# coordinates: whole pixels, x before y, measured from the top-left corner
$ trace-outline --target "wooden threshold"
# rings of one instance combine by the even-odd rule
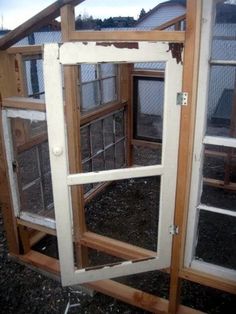
[[[69,40],[72,41],[162,41],[178,43],[183,43],[185,40],[185,31],[162,31],[158,30],[144,31],[131,31],[74,31],[69,34]]]
[[[153,251],[144,249],[124,242],[112,239],[108,237],[102,236],[95,233],[89,231],[84,233],[81,239],[81,244],[90,248],[98,250],[109,254],[115,256],[125,259],[131,260],[150,258],[154,257],[158,254],[157,253]]]
[[[45,101],[41,99],[37,99],[25,97],[9,97],[3,99],[2,106],[4,107],[16,109],[23,109],[40,111],[45,112],[46,110],[46,108]]]

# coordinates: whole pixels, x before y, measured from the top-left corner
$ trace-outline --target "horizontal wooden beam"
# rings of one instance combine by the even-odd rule
[[[165,72],[164,71],[156,70],[158,71],[154,70],[149,70],[143,69],[145,70],[139,69],[137,67],[137,71],[135,68],[133,72],[132,71],[132,76],[138,76],[147,77],[164,78],[165,74]]]
[[[133,147],[134,146],[144,147],[154,149],[160,148],[159,149],[162,147],[162,143],[153,142],[149,141],[142,140],[132,139],[131,144],[132,142]]]
[[[53,229],[40,225],[30,222],[17,218],[17,224],[20,225],[36,230],[41,232],[47,234],[51,235],[56,236],[56,231],[57,230]]]
[[[181,31],[162,31],[158,30],[144,31],[135,31],[130,31],[74,31],[70,33],[70,41],[163,41],[168,42],[183,43],[185,40],[185,32]]]
[[[65,5],[69,4],[74,6],[78,4],[83,2],[85,0],[59,0],[61,1],[56,1],[34,16],[1,38],[0,39],[0,50],[4,50],[10,47],[17,42],[25,37],[41,28],[42,26],[46,25],[56,18],[60,15],[60,9]]]
[[[195,270],[187,268],[183,268],[179,273],[179,276],[184,279],[201,284],[205,286],[221,290],[232,294],[236,294],[236,286],[235,282],[229,280],[225,280],[219,277],[214,276]]]
[[[166,300],[144,292],[136,289],[114,281],[110,280],[103,280],[95,282],[87,284],[86,283],[86,287],[93,289],[99,292],[110,296],[132,305],[143,309],[144,310],[149,311],[153,313],[168,313],[168,301]]]
[[[120,109],[124,108],[127,104],[126,102],[122,103],[115,103],[104,105],[100,107],[97,107],[96,110],[93,110],[89,112],[82,114],[80,121],[81,126],[86,124],[92,121],[102,117]]]
[[[92,232],[85,232],[82,237],[81,242],[82,245],[113,255],[119,257],[123,259],[133,260],[154,257],[158,254],[157,253],[153,251],[148,250],[120,241],[112,239],[108,237],[102,236]]]
[[[168,300],[159,297],[128,286],[112,280],[100,280],[102,281],[93,282],[88,284],[84,284],[83,286],[96,291],[120,300],[129,304],[143,309],[147,311],[162,314],[168,314]],[[27,264],[31,266],[39,271],[44,271],[56,276],[60,275],[60,267],[59,262],[56,258],[49,257],[41,253],[31,250],[27,254],[23,255],[19,255],[11,254],[11,256],[20,262]],[[177,314],[202,314],[203,312],[198,311],[194,309],[181,305],[180,305],[178,309]]]
[[[232,191],[236,191],[236,183],[232,182],[228,183],[230,184],[225,184],[223,180],[219,180],[210,178],[203,178],[203,183],[213,187],[219,188]]]
[[[173,19],[162,24],[155,28],[157,30],[164,30],[170,27],[175,25],[176,24],[185,20],[186,18],[186,14],[184,14],[182,15],[177,17]]]
[[[8,48],[7,51],[8,54],[15,54],[19,53],[23,55],[23,56],[32,55],[38,55],[42,54],[43,50],[43,45],[29,45],[25,46],[16,46]]]
[[[45,112],[46,110],[46,108],[45,101],[41,99],[37,99],[24,97],[9,97],[3,99],[2,104],[3,107],[19,109],[23,109],[39,111]]]

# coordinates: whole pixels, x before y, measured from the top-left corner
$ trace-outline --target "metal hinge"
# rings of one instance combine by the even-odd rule
[[[179,231],[179,227],[176,225],[170,225],[169,228],[169,233],[172,235],[177,235]]]
[[[186,106],[187,106],[188,102],[188,93],[186,92],[181,92],[177,93],[177,105]]]

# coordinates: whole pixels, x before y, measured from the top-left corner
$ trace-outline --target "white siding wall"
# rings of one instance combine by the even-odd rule
[[[185,14],[186,10],[184,6],[177,4],[173,4],[169,5],[166,5],[162,7],[146,18],[142,21],[140,21],[137,25],[138,28],[154,28],[168,21],[173,19],[178,16]]]

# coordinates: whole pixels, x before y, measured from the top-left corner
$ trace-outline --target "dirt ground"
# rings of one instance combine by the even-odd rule
[[[8,257],[7,243],[6,242],[2,217],[0,213],[0,312],[5,314],[16,313],[28,314],[35,313],[72,313],[89,313],[93,314],[102,313],[148,313],[140,309],[136,308],[104,295],[97,293],[93,298],[80,291],[76,291],[71,288],[62,288],[59,282],[48,278],[30,269],[15,262]],[[236,304],[236,297],[220,291],[183,281],[183,286],[182,303],[210,314],[214,314],[218,313],[225,314],[230,314],[235,312]],[[169,282],[169,275],[159,272],[152,272],[148,273],[116,279],[119,281],[164,298],[168,298]],[[43,251],[45,247],[54,242],[54,254],[56,249],[56,241],[50,238],[38,245],[37,249]],[[105,256],[95,255],[94,251],[91,257],[102,261]],[[103,196],[105,202],[109,194],[109,189]],[[68,307],[69,304],[76,304],[76,307]],[[117,189],[120,193],[121,186]]]

